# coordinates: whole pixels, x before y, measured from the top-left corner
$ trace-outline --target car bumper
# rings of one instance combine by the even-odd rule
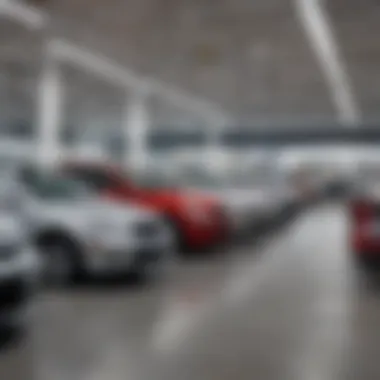
[[[380,256],[380,237],[378,229],[375,224],[365,224],[361,225],[355,226],[354,227],[351,234],[351,243],[354,251],[356,255],[376,256],[376,255]]]
[[[39,257],[33,249],[27,248],[17,254],[17,258],[8,261],[0,262],[0,282],[5,282],[11,280],[18,279],[22,279],[26,282],[32,284],[38,280],[40,269],[40,264]]]
[[[20,252],[16,260],[6,263],[0,263],[0,327],[21,326],[26,323],[27,313],[32,303],[33,298],[38,289],[40,276],[40,263],[38,256],[34,250],[29,247]]]
[[[149,265],[150,263],[154,263],[162,259],[168,258],[173,252],[173,240],[171,236],[160,236],[155,239],[130,242],[120,246],[94,247],[86,253],[86,272],[91,275],[114,274],[120,274],[128,272],[139,266]]]
[[[264,207],[259,207],[252,210],[251,222],[253,226],[262,225],[271,222],[276,219],[280,212],[280,209],[278,205],[271,205],[269,204]]]
[[[230,233],[227,222],[222,224],[222,222],[219,224],[215,224],[200,226],[196,225],[188,226],[183,226],[183,233],[184,243],[187,248],[194,249],[205,249],[210,248],[224,242],[228,237]]]
[[[25,278],[15,278],[2,281],[0,281],[0,328],[19,327],[23,327],[27,324],[28,316],[28,312],[32,303],[34,289]]]
[[[359,237],[355,237],[352,246],[353,244],[353,251],[354,251],[356,255],[363,256],[363,255],[368,256],[379,256],[380,259],[380,242],[377,240],[373,240],[366,238],[364,239]]]
[[[267,217],[264,213],[260,213],[255,210],[249,210],[249,213],[242,213],[232,216],[230,220],[231,230],[234,237],[239,237],[250,233],[255,230],[266,222]]]

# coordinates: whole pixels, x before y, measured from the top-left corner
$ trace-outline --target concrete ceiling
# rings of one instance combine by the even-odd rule
[[[325,123],[336,120],[336,109],[325,77],[295,10],[295,0],[67,0],[56,0],[50,3],[48,11],[53,17],[51,33],[64,37],[109,57],[143,75],[148,75],[218,104],[241,124],[252,125],[266,121],[277,126],[300,120],[313,126],[319,121]],[[373,0],[324,0],[326,6],[352,87],[364,120],[377,118],[380,99],[380,45],[377,40],[380,24],[380,4]],[[12,77],[7,74],[13,72],[13,87],[30,94],[30,87],[36,79],[41,62],[38,41],[42,37],[25,31],[18,31],[6,21],[0,20],[0,73],[2,82]],[[100,99],[110,91],[103,90],[88,91],[89,96]],[[80,80],[71,80],[70,86],[79,86]],[[168,103],[166,120],[173,114]]]
[[[54,12],[59,20],[58,32],[91,48],[101,51],[141,73],[150,75],[200,96],[207,98],[219,104],[231,114],[241,120],[271,119],[276,120],[302,118],[334,118],[334,112],[325,83],[301,26],[295,15],[293,2],[286,0],[262,0],[258,1],[238,0],[124,0],[66,0],[55,3]]]
[[[342,51],[348,70],[364,119],[373,119],[378,120],[380,115],[380,44],[379,40],[380,30],[380,2],[373,0],[328,0],[327,6]]]

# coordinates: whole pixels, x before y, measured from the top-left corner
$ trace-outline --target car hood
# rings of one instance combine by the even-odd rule
[[[143,191],[138,194],[134,197],[128,199],[134,201],[143,205],[151,206],[153,205],[157,207],[162,209],[166,209],[179,206],[179,205],[188,204],[189,201],[198,205],[204,205],[206,206],[215,203],[215,196],[194,189],[194,190],[183,189],[183,190],[164,189],[156,190]]]
[[[198,190],[210,196],[216,197],[222,201],[223,203],[232,207],[241,207],[243,208],[248,206],[260,208],[268,205],[274,202],[274,199],[271,193],[269,193],[263,189],[250,189],[228,188],[211,189]]]
[[[155,213],[142,207],[131,204],[123,204],[121,205],[111,201],[98,198],[90,198],[81,200],[46,202],[41,208],[42,214],[47,218],[52,218],[55,220],[70,220],[95,221],[102,220],[116,222],[123,224],[127,223],[131,221],[151,219],[155,216]]]

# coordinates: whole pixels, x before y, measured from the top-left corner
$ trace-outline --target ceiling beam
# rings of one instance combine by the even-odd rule
[[[26,27],[35,30],[43,29],[47,26],[49,19],[48,15],[45,12],[34,6],[26,4],[16,0],[0,0],[0,15],[4,15],[13,21],[18,22],[22,24]]]
[[[333,27],[326,11],[320,0],[295,0],[295,6],[300,21],[325,77],[337,115],[340,123],[347,126],[355,126],[360,122],[361,114],[359,107],[354,95],[353,89],[345,64],[334,35]]]
[[[80,67],[84,70],[106,79],[114,85],[148,95],[156,95],[168,101],[168,103],[176,106],[184,110],[192,112],[196,115],[214,124],[218,124],[221,126],[229,122],[229,118],[223,109],[207,100],[190,95],[180,90],[151,78],[147,77],[142,77],[131,70],[114,62],[106,57],[91,51],[83,47],[61,39],[53,39],[49,42],[48,49],[48,53],[59,62],[66,63]]]

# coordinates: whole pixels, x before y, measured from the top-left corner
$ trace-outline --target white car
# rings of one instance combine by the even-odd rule
[[[216,196],[222,201],[234,235],[244,234],[252,231],[252,228],[262,225],[271,219],[276,210],[276,205],[270,197],[263,192],[256,190],[252,190],[229,188],[202,189],[197,188],[205,193]]]
[[[18,191],[17,183],[3,173],[1,176],[0,191],[0,328],[25,328],[27,321],[25,317],[29,314],[30,306],[33,296],[37,288],[39,272],[39,264],[38,257],[29,240],[29,230],[26,224],[20,209],[20,194]]]
[[[254,188],[250,182],[248,186],[244,183],[235,182],[232,178],[218,176],[198,168],[183,173],[178,182],[184,187],[192,191],[198,191],[218,197],[223,203],[230,225],[232,234],[237,236],[248,233],[255,227],[264,226],[276,213],[278,206],[276,197],[260,188]]]
[[[102,275],[130,273],[145,275],[158,268],[158,264],[172,251],[172,238],[168,227],[158,214],[133,205],[117,204],[93,196],[89,189],[81,183],[51,171],[23,168],[19,173],[19,179],[25,191],[25,206],[32,225],[35,242],[42,257],[45,278],[49,283],[66,284],[80,275]]]
[[[223,200],[230,218],[234,232],[238,234],[241,232],[245,233],[251,231],[253,227],[265,227],[279,220],[295,211],[301,200],[295,188],[291,185],[290,181],[285,174],[269,166],[263,168],[259,167],[249,168],[237,168],[226,173],[222,176],[213,175],[204,170],[195,170],[186,174],[185,181],[198,184],[198,189],[202,189],[213,194],[217,194]]]

